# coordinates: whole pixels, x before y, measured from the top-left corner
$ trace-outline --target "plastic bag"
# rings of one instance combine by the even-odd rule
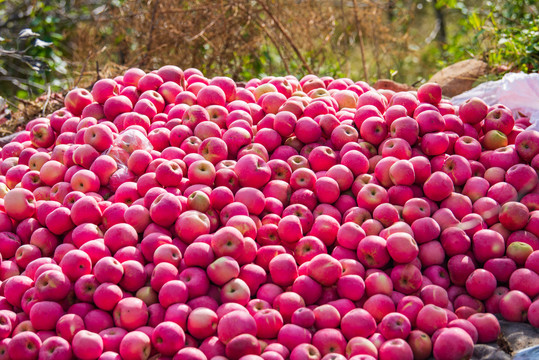
[[[516,360],[530,360],[539,359],[539,346],[535,346],[533,347],[527,348],[523,350],[518,352],[513,359]]]
[[[127,166],[127,161],[132,152],[136,150],[140,150],[151,151],[153,148],[150,142],[146,136],[141,132],[137,130],[133,129],[129,129],[122,132],[115,140],[113,144],[109,149],[106,154],[112,157],[120,164]]]
[[[452,98],[451,102],[456,105],[459,105],[471,97],[478,97],[482,99],[489,105],[500,103],[510,108],[514,112],[515,118],[522,117],[518,113],[522,114],[530,118],[531,125],[528,129],[539,130],[539,74],[509,73],[504,76],[501,80],[488,82],[481,84],[474,88]]]

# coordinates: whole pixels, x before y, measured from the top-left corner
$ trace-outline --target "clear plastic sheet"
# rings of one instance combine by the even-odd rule
[[[141,132],[137,130],[133,129],[129,129],[122,132],[115,140],[113,144],[106,153],[115,159],[119,165],[127,166],[127,161],[130,154],[137,150],[144,150],[150,152],[153,148],[150,142],[146,136]]]
[[[481,84],[474,88],[452,98],[451,102],[456,105],[459,105],[469,98],[478,97],[482,99],[489,105],[500,103],[510,108],[514,113],[515,117],[521,117],[524,115],[530,118],[531,125],[528,129],[539,130],[539,74],[510,73],[505,75],[502,79]]]

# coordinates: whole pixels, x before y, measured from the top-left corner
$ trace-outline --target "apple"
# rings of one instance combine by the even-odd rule
[[[386,137],[388,133],[388,127],[386,122],[382,118],[374,117],[370,117],[363,121],[360,128],[360,132],[361,138],[370,143],[376,146],[380,144]]]
[[[529,211],[527,207],[521,203],[515,202],[510,201],[503,204],[500,209],[499,220],[502,225],[508,230],[513,231],[520,230],[528,224],[529,216]]]
[[[155,327],[152,332],[151,337],[151,342],[157,351],[166,356],[171,356],[175,354],[184,346],[185,340],[185,334],[182,328],[177,324],[173,322],[169,321],[164,321]],[[148,353],[150,350],[148,347]]]
[[[490,272],[486,270],[482,269],[476,269],[469,275],[466,281],[466,288],[468,293],[472,296],[476,298],[481,300],[485,300],[491,296],[496,288],[497,282],[495,276]]]
[[[257,156],[252,154],[241,157],[234,168],[235,173],[237,174],[240,181],[240,185],[244,187],[246,186],[256,188],[260,188],[268,182],[271,176],[271,170],[264,160]]]
[[[396,233],[391,235],[387,239],[387,248],[390,255],[392,259],[400,263],[407,263],[412,261],[419,253],[419,249],[416,242],[411,235],[404,233]]]
[[[499,322],[494,315],[490,314],[474,314],[467,319],[475,328],[477,330],[479,342],[483,343],[487,343],[496,341],[501,331]]]
[[[46,300],[59,301],[64,299],[68,294],[70,290],[70,281],[68,277],[60,271],[52,270],[43,272],[36,280],[35,285],[37,297],[41,300]]]
[[[228,344],[228,342],[238,335],[247,334],[255,336],[257,331],[256,322],[250,314],[240,311],[232,311],[221,318],[218,324],[217,329],[217,333],[219,338],[224,344]]]
[[[223,303],[231,302],[235,302],[245,306],[249,302],[250,296],[250,291],[248,285],[241,279],[237,278],[229,281],[221,287],[221,293],[220,298]]]
[[[108,127],[102,124],[99,124],[88,127],[84,134],[84,142],[94,147],[97,151],[102,152],[109,148],[113,143],[113,134],[112,130]]]
[[[531,305],[531,301],[527,295],[522,292],[518,290],[511,290],[500,299],[499,306],[500,312],[504,319],[511,321],[522,321],[527,319],[527,315],[528,309]]]
[[[290,359],[321,359],[321,355],[318,349],[314,346],[310,344],[303,343],[298,345],[294,347],[290,354]]]
[[[33,194],[29,190],[18,188],[9,191],[4,197],[4,205],[6,213],[12,218],[20,221],[30,217],[35,213],[36,209],[35,198]]]
[[[425,333],[419,330],[411,330],[408,340],[408,343],[410,346],[414,355],[414,359],[427,359],[430,357],[432,350],[432,343],[430,337]]]
[[[434,201],[440,201],[446,198],[452,193],[454,189],[453,182],[447,174],[443,172],[437,171],[432,174],[424,183],[423,190],[428,198]]]
[[[380,331],[384,338],[388,340],[398,338],[403,339],[407,338],[411,330],[411,326],[410,322],[407,317],[399,313],[396,312],[387,314],[381,321],[380,324]]]
[[[523,292],[531,298],[533,298],[539,293],[539,289],[534,284],[534,280],[535,281],[538,275],[533,271],[525,268],[521,268],[514,271],[511,275],[509,281],[509,288],[512,290],[519,290]],[[524,287],[518,283],[522,281],[531,285],[528,287]]]
[[[423,281],[419,269],[410,263],[405,265],[399,265],[395,266],[391,272],[391,279],[396,290],[405,294],[411,294],[415,292],[420,288]]]
[[[524,131],[517,135],[515,139],[515,147],[521,159],[528,163],[539,153],[539,132],[535,130],[531,130],[527,131]]]
[[[498,130],[507,135],[512,131],[515,124],[515,121],[512,114],[509,110],[501,108],[497,108],[489,112],[485,118],[485,121],[483,127],[485,132],[488,132],[492,130]]]
[[[472,356],[474,347],[474,344],[472,339],[468,333],[462,329],[455,327],[452,328],[442,329],[439,335],[433,343],[433,355],[437,358],[441,359],[460,358],[468,358]]]
[[[487,115],[488,111],[488,107],[482,99],[475,97],[465,101],[465,102],[460,105],[459,110],[459,115],[463,122],[474,125],[478,123],[484,119]]]
[[[442,97],[442,89],[440,85],[435,83],[425,83],[418,88],[417,95],[418,100],[423,103],[428,103],[436,105],[441,101]]]
[[[38,358],[39,353],[42,346],[42,342],[38,336],[34,333],[29,331],[24,331],[15,335],[14,335],[7,345],[7,352],[10,359],[33,359]]]
[[[39,356],[44,359],[70,359],[72,356],[72,352],[71,345],[64,339],[58,336],[52,336],[43,341],[42,345],[40,349]]]
[[[528,309],[528,320],[532,326],[537,327],[537,324],[539,324],[538,310],[539,302],[535,301],[530,305],[530,307]]]
[[[416,115],[416,119],[419,126],[420,134],[422,136],[428,133],[433,133],[443,131],[445,128],[445,120],[439,112],[435,110],[426,110]]]
[[[120,343],[119,350],[122,359],[135,359],[139,358],[146,359],[150,357],[151,347],[152,343],[150,337],[145,333],[139,330],[127,333],[122,339]]]
[[[152,220],[157,224],[161,226],[169,226],[173,224],[176,220],[180,214],[182,210],[182,206],[179,199],[172,194],[168,193],[163,193],[156,198],[153,202],[150,208],[150,216]]]
[[[403,116],[391,122],[390,127],[390,134],[392,138],[399,138],[404,140],[411,145],[416,144],[419,134],[419,127],[418,123],[415,119],[405,116]]]
[[[119,301],[114,309],[113,314],[114,318],[114,322],[116,326],[122,327],[130,331],[135,329],[146,324],[148,319],[148,313],[146,304],[141,300],[137,298],[131,297],[129,298],[125,298]]]
[[[481,262],[485,262],[490,259],[500,257],[504,254],[505,250],[505,241],[503,237],[499,233],[492,230],[483,229],[485,230],[480,230],[473,235],[472,246],[474,255],[477,260]]]
[[[401,339],[393,339],[387,341],[382,344],[379,350],[379,359],[384,360],[393,359],[397,357],[401,359],[413,359],[414,355],[412,349],[408,343]]]
[[[68,111],[72,113],[73,115],[77,116],[81,115],[84,108],[92,103],[94,99],[92,95],[88,90],[80,88],[72,90],[66,95],[65,101],[65,105]]]
[[[538,182],[537,173],[530,166],[523,164],[516,164],[507,170],[505,177],[505,181],[510,184],[513,185],[519,194],[520,195],[526,194],[532,190],[536,187]]]
[[[103,350],[103,341],[100,335],[86,330],[81,330],[75,334],[73,338],[72,345],[73,354],[77,357],[81,359],[93,359],[98,358],[102,354]]]
[[[470,160],[476,160],[480,158],[481,152],[481,145],[478,140],[470,136],[462,136],[455,141],[454,148],[455,154],[462,156]]]
[[[441,308],[437,306],[431,304],[427,304],[419,311],[416,319],[416,323],[419,330],[423,331],[431,336],[437,329],[445,327],[447,324],[447,315],[445,311]]]
[[[110,79],[100,79],[92,86],[91,94],[94,100],[101,104],[103,104],[107,99],[111,97],[119,94],[120,90],[118,84],[114,80]]]

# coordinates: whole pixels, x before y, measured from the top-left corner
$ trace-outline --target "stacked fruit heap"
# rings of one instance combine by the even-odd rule
[[[38,118],[1,150],[0,275],[0,359],[149,359],[239,359],[243,360],[362,359],[463,359],[471,357],[475,342],[495,342],[501,330],[495,313],[510,321],[527,321],[539,327],[539,154],[539,132],[526,130],[528,119],[516,119],[502,104],[490,108],[477,97],[457,107],[442,99],[440,86],[426,83],[416,92],[376,91],[363,82],[308,75],[298,81],[294,76],[253,79],[242,89],[227,77],[206,78],[197,70],[166,66],[151,73],[131,68],[122,77],[98,80],[91,92],[76,88],[66,96],[65,107],[44,118]]]

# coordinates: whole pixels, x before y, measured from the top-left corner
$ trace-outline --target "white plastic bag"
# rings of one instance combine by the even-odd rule
[[[478,97],[482,99],[489,105],[500,103],[508,107],[512,110],[516,117],[520,117],[517,113],[524,114],[530,118],[531,125],[529,129],[539,130],[539,74],[526,74],[522,73],[510,73],[505,75],[501,80],[488,82],[482,84],[468,91],[454,97],[451,100],[453,104],[459,105],[468,99],[474,97]]]

